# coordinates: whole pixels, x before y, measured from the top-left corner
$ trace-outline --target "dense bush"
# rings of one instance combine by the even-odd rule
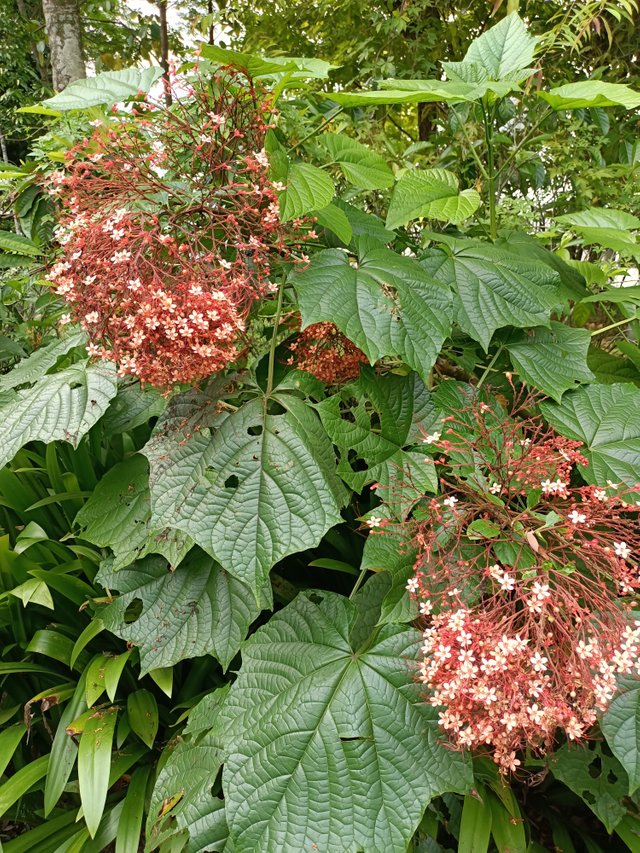
[[[627,209],[572,206],[529,165],[547,158],[549,138],[578,148],[590,118],[638,110],[640,95],[625,85],[592,78],[554,87],[537,60],[538,43],[515,12],[474,40],[462,60],[442,63],[445,79],[378,81],[375,89],[330,91],[328,64],[316,59],[266,58],[208,47],[172,81],[173,98],[164,100],[158,69],[128,70],[79,81],[44,103],[53,125],[26,164],[6,175],[22,234],[2,231],[4,372],[0,378],[0,548],[2,664],[0,805],[8,853],[20,851],[331,851],[507,851],[639,849],[638,606],[640,439],[639,288],[614,281],[637,261],[639,219]],[[437,103],[449,110],[431,145],[390,162],[347,131],[415,103]],[[548,193],[549,206],[534,222],[519,218]],[[629,171],[628,208],[639,196]]]

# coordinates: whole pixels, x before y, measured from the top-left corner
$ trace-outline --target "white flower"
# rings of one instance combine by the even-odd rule
[[[89,324],[96,324],[99,319],[99,315],[97,311],[90,311],[85,317],[85,322]]]
[[[628,545],[624,542],[614,542],[614,550],[616,555],[624,560],[626,560],[631,554],[631,550]]]
[[[578,510],[574,510],[567,516],[570,522],[575,525],[583,523],[586,521],[586,515],[577,511]]]
[[[367,525],[372,529],[375,528],[380,527],[383,519],[375,515],[371,515],[366,521]]]
[[[419,586],[419,582],[417,578],[414,577],[409,579],[406,585],[406,589],[411,593],[415,593]]]
[[[436,430],[434,433],[428,434],[422,439],[422,443],[427,444],[431,444],[440,440],[441,433]]]
[[[419,611],[421,615],[425,616],[430,614],[433,610],[433,606],[431,601],[427,600],[420,603],[419,606]],[[409,583],[416,579],[411,579],[407,585],[407,588],[409,588]]]
[[[443,501],[443,504],[453,509],[458,500],[455,496],[450,496]]]
[[[499,494],[501,490],[501,485],[496,482],[492,482],[489,488],[489,492],[492,494]]]
[[[593,495],[598,501],[603,502],[607,501],[607,492],[603,489],[594,489]]]

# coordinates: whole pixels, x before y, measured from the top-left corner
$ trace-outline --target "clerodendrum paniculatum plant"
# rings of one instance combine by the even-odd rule
[[[637,292],[610,287],[605,273],[639,256],[634,213],[592,208],[545,221],[543,234],[501,229],[501,202],[532,148],[579,111],[640,108],[640,94],[596,79],[549,87],[536,61],[537,42],[514,13],[476,39],[462,61],[443,63],[446,79],[381,81],[370,91],[312,93],[305,80],[326,78],[331,67],[319,60],[267,59],[205,46],[197,68],[174,78],[171,102],[148,93],[160,72],[131,70],[76,83],[47,103],[55,111],[91,108],[91,129],[77,136],[59,167],[39,180],[54,196],[60,218],[46,274],[61,308],[60,334],[2,376],[0,457],[9,554],[19,584],[5,592],[41,609],[61,587],[67,551],[45,557],[43,541],[59,540],[79,554],[66,570],[86,578],[69,592],[80,597],[85,628],[66,627],[74,651],[61,662],[78,685],[62,693],[50,766],[24,762],[22,779],[45,779],[45,812],[83,805],[84,825],[48,830],[33,805],[29,843],[64,831],[66,843],[124,845],[120,814],[135,845],[144,810],[147,850],[332,851],[422,850],[426,837],[471,849],[523,850],[548,832],[532,819],[526,826],[505,781],[547,774],[568,786],[594,814],[595,833],[632,836],[638,784],[637,685],[638,491],[640,476],[640,354]],[[390,164],[347,132],[380,106],[400,111],[420,102],[444,105],[464,164],[465,188],[436,140],[420,165]],[[17,264],[46,250],[36,239],[15,234],[4,243]],[[12,666],[26,666],[42,646],[23,637],[8,647]],[[136,737],[146,744],[110,782],[109,767]],[[590,771],[595,760],[605,764],[616,795],[605,800]],[[33,468],[48,496],[23,496],[24,467]],[[148,676],[154,681],[130,706],[124,687]],[[153,699],[167,739],[142,724]],[[0,787],[9,808],[29,789]],[[50,577],[20,555],[26,549],[46,562]],[[17,537],[18,511],[38,526]],[[73,672],[83,651],[95,654],[80,677]],[[117,780],[137,766],[132,795]],[[88,756],[99,744],[99,770],[88,773]],[[452,797],[465,794],[462,818]],[[106,631],[118,650],[99,643]]]

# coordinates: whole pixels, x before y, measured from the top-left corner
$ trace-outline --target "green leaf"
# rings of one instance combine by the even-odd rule
[[[233,578],[207,555],[196,551],[173,572],[161,558],[150,557],[118,572],[110,571],[104,565],[96,579],[108,588],[120,590],[120,596],[100,613],[104,626],[120,638],[139,647],[142,675],[154,669],[171,666],[181,660],[208,654],[214,655],[226,669],[238,650],[252,621],[257,617],[259,610],[244,584]],[[131,614],[129,608],[137,601],[143,602],[139,614]]]
[[[630,678],[624,680],[619,686],[619,690],[603,715],[600,724],[604,736],[612,752],[620,762],[628,775],[629,788],[628,793],[632,796],[640,786],[640,682]]]
[[[486,796],[491,815],[491,832],[499,853],[527,853],[527,842],[523,822],[519,813],[514,817],[501,801],[501,800],[488,790]]]
[[[129,694],[127,701],[127,714],[132,731],[151,749],[153,745],[158,731],[159,723],[158,708],[156,700],[152,693],[144,689],[141,689]]]
[[[10,778],[0,785],[0,817],[32,787],[46,775],[50,756],[46,754],[17,770]]]
[[[424,493],[437,491],[437,479],[433,462],[430,458],[425,458],[425,450],[413,446],[421,442],[420,424],[438,419],[429,393],[416,375],[401,376],[390,374],[379,378],[371,368],[363,368],[359,380],[316,406],[330,439],[338,448],[340,456],[338,472],[345,482],[359,494],[367,484],[377,483],[381,495],[387,503],[392,513],[404,516]]]
[[[327,77],[329,72],[338,67],[320,59],[305,57],[291,57],[285,56],[265,57],[210,45],[200,45],[202,56],[222,66],[233,66],[246,72],[248,76],[253,78],[268,77],[276,77],[288,72],[294,77],[323,79]]]
[[[382,189],[392,186],[394,181],[393,174],[384,158],[364,145],[345,135],[331,134],[325,134],[319,137],[318,142],[328,151],[334,162],[338,163],[346,179],[355,186],[364,189]]]
[[[553,109],[560,110],[569,110],[585,108],[621,106],[628,110],[640,108],[640,93],[635,91],[626,85],[595,80],[586,80],[560,86],[547,91],[539,91],[537,94],[550,104]]]
[[[458,853],[487,853],[491,834],[492,818],[492,811],[484,786],[476,785],[476,793],[465,795],[461,817],[458,849]]]
[[[612,832],[628,811],[622,800],[628,792],[628,781],[624,770],[616,758],[608,756],[599,749],[571,748],[565,745],[557,751],[550,761],[550,766],[554,776],[582,799],[604,825],[608,833]]]
[[[610,228],[618,230],[627,230],[640,229],[640,218],[625,211],[611,208],[602,208],[592,207],[576,212],[556,217],[557,222],[578,227],[591,228]]]
[[[454,302],[454,319],[463,330],[487,351],[495,330],[507,326],[528,328],[534,325],[550,326],[550,311],[559,302],[559,274],[546,264],[520,257],[503,249],[468,241],[458,241],[450,255],[432,249],[421,263],[436,279],[451,285],[456,295]]]
[[[116,393],[115,365],[105,362],[92,366],[74,365],[58,373],[43,377],[30,388],[0,395],[0,417],[3,427],[0,437],[0,468],[10,461],[21,447],[30,441],[36,440],[46,442],[61,440],[68,441],[76,447],[81,439],[106,410],[109,402]]]
[[[150,418],[160,416],[166,407],[167,399],[159,390],[149,387],[141,388],[138,382],[131,382],[125,385],[120,385],[116,396],[112,401],[103,419],[105,430],[110,434],[116,434],[132,430],[137,426],[147,423]]]
[[[541,408],[546,419],[561,435],[584,442],[585,447],[581,449],[590,464],[580,470],[588,483],[605,485],[609,479],[615,482],[621,481],[631,486],[640,481],[640,389],[632,384],[617,383],[609,385],[591,385],[569,393],[563,397],[562,404],[542,403]]]
[[[142,454],[137,454],[111,468],[97,485],[92,495],[76,516],[75,523],[80,526],[82,538],[100,547],[110,547],[114,553],[113,569],[117,570],[151,553],[161,554],[174,566],[178,565],[194,543],[182,532],[168,528],[160,529],[152,525],[149,484],[149,462]]]
[[[365,542],[362,559],[361,569],[367,569],[378,572],[383,571],[390,575],[391,585],[382,602],[378,624],[413,622],[417,617],[417,604],[410,597],[406,588],[407,581],[413,574],[417,552],[407,540],[406,532],[401,525],[394,525],[383,528],[380,532],[374,531],[370,532]]]
[[[7,767],[12,758],[14,753],[27,730],[24,723],[17,723],[3,730],[0,734],[0,777],[4,774]]]
[[[340,199],[335,199],[332,205],[343,211],[349,222],[354,236],[371,238],[383,244],[388,243],[396,239],[397,235],[393,232],[386,229],[381,219],[373,214],[363,212],[358,208],[345,202]]]
[[[489,521],[484,519],[477,519],[468,525],[466,532],[470,540],[492,539],[498,537],[501,532],[501,528]]]
[[[90,716],[85,725],[80,740],[78,752],[78,776],[80,795],[86,826],[92,838],[96,835],[104,810],[109,782],[109,774],[111,763],[111,750],[117,715],[117,708],[113,707],[104,710],[96,711]]]
[[[144,812],[146,787],[151,770],[151,766],[142,766],[135,769],[128,784],[121,816],[119,821],[115,845],[115,853],[138,853],[140,847],[142,823]]]
[[[34,256],[42,254],[41,248],[31,240],[25,237],[8,231],[0,230],[0,249],[17,255]]]
[[[31,579],[9,591],[10,594],[20,599],[25,607],[29,604],[38,604],[52,610],[54,609],[54,605],[52,597],[48,587],[42,580]]]
[[[318,225],[333,232],[345,246],[349,244],[352,238],[353,232],[351,224],[347,216],[342,209],[333,204],[329,204],[328,206],[320,210],[312,211],[312,215],[316,218]]]
[[[76,760],[77,748],[75,743],[65,730],[86,708],[85,688],[86,676],[86,670],[80,677],[73,696],[62,712],[56,731],[50,753],[50,758],[44,792],[44,811],[45,817],[49,815],[57,803],[66,785]]]
[[[524,381],[560,402],[564,393],[578,384],[591,382],[596,378],[587,365],[587,354],[591,339],[590,331],[583,329],[576,329],[559,322],[552,322],[550,329],[537,327],[526,333],[522,333],[506,344],[514,367]]]
[[[454,174],[444,169],[429,169],[406,171],[395,186],[391,199],[387,216],[386,227],[392,229],[404,225],[411,220],[424,217],[455,224],[459,224],[473,214],[482,202],[476,190],[468,189],[458,193],[458,180]]]
[[[169,755],[159,771],[150,801],[147,825],[147,836],[150,847],[179,830],[188,830],[190,842],[183,848],[186,853],[200,853],[206,851],[222,851],[228,836],[223,800],[212,794],[212,784],[221,766],[224,755],[224,739],[213,729],[228,691],[228,685],[206,696],[190,712],[188,724],[180,739],[169,746]],[[202,713],[207,718],[199,727],[195,722]],[[171,825],[168,829],[163,825],[166,819]]]
[[[36,350],[20,362],[7,373],[0,377],[0,391],[14,388],[21,385],[34,383],[39,379],[57,363],[60,358],[76,347],[84,345],[86,341],[86,336],[84,332],[76,332],[64,338],[56,339],[51,343]]]
[[[231,574],[250,587],[258,599],[272,565],[289,554],[316,546],[326,531],[341,520],[340,509],[346,493],[335,472],[335,454],[315,412],[296,396],[282,393],[276,400],[285,411],[271,415],[262,399],[255,398],[222,420],[207,403],[207,398],[194,392],[173,399],[143,452],[150,461],[152,506],[155,525],[169,524],[184,530]]]
[[[307,163],[294,163],[289,166],[286,177],[286,190],[280,194],[280,217],[283,222],[298,218],[312,211],[324,208],[330,203],[334,195],[334,186],[331,177],[322,169]]]
[[[464,63],[477,63],[492,80],[521,80],[530,75],[536,47],[539,40],[529,34],[523,20],[515,13],[511,13],[472,42],[464,58]]]
[[[348,92],[341,92],[319,93],[324,97],[339,104],[344,108],[376,105],[440,102],[456,103],[471,100],[476,93],[476,87],[465,84],[453,84],[448,81],[429,80],[413,81],[405,81],[392,80],[380,82],[380,89]]]
[[[305,271],[293,274],[291,279],[298,294],[304,327],[323,321],[333,322],[350,340],[364,352],[372,364],[384,356],[398,356],[426,380],[449,330],[449,293],[420,267],[413,259],[401,256],[373,241],[360,239],[358,260],[339,250],[326,250],[316,254]]]
[[[315,843],[320,850],[343,851],[382,849],[391,853],[404,853],[428,802],[443,791],[464,791],[470,783],[469,768],[460,754],[442,747],[433,709],[423,702],[405,662],[413,658],[421,641],[419,631],[395,625],[383,626],[358,650],[347,641],[357,614],[355,604],[338,595],[324,591],[301,593],[291,604],[270,619],[244,644],[243,664],[222,711],[218,729],[225,734],[226,754],[223,779],[230,833],[236,848],[248,853],[269,850],[307,850]]]
[[[631,230],[640,228],[640,220],[636,217],[623,211],[614,209],[602,209],[593,207],[576,213],[556,217],[556,221],[563,225],[567,225],[581,237],[583,242],[588,245],[593,244],[612,249],[625,255],[637,256],[640,251],[640,246]]]
[[[67,86],[63,91],[44,101],[44,104],[53,109],[63,111],[88,108],[93,106],[102,105],[110,106],[135,96],[139,91],[148,92],[155,81],[159,79],[162,74],[162,69],[158,67],[132,68],[117,71],[111,71],[103,72],[93,77],[76,81]]]

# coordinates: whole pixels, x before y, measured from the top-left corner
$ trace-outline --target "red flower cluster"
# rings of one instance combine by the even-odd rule
[[[91,336],[91,355],[116,361],[122,374],[132,374],[157,387],[194,381],[218,371],[238,357],[248,312],[255,300],[275,289],[270,279],[273,253],[287,260],[292,255],[287,241],[292,232],[279,221],[278,193],[283,187],[270,181],[264,143],[271,108],[266,96],[238,73],[226,69],[179,94],[175,88],[172,107],[162,107],[144,99],[135,104],[134,114],[118,115],[98,124],[92,136],[70,152],[65,171],[54,174],[51,183],[61,203],[62,213],[57,234],[63,253],[49,275],[72,309],[66,319],[79,321]]]
[[[361,365],[368,362],[367,357],[331,322],[323,322],[309,326],[298,335],[296,340],[289,345],[289,349],[295,354],[288,359],[288,363],[313,375],[328,385],[342,384],[358,377]]]
[[[413,539],[419,550],[415,574],[407,585],[426,621],[419,678],[429,690],[430,702],[441,709],[440,724],[456,745],[490,752],[504,773],[517,768],[519,751],[527,747],[541,754],[552,746],[560,729],[570,741],[582,738],[614,695],[617,674],[640,673],[640,622],[630,616],[640,584],[637,565],[640,554],[640,486],[630,489],[611,482],[604,487],[571,485],[571,467],[582,460],[576,443],[557,436],[536,417],[519,417],[536,402],[529,398],[510,416],[474,398],[458,414],[445,420],[444,432],[425,436],[425,442],[447,455],[439,458],[447,473],[441,478],[442,496],[429,502],[422,519],[414,521]]]

